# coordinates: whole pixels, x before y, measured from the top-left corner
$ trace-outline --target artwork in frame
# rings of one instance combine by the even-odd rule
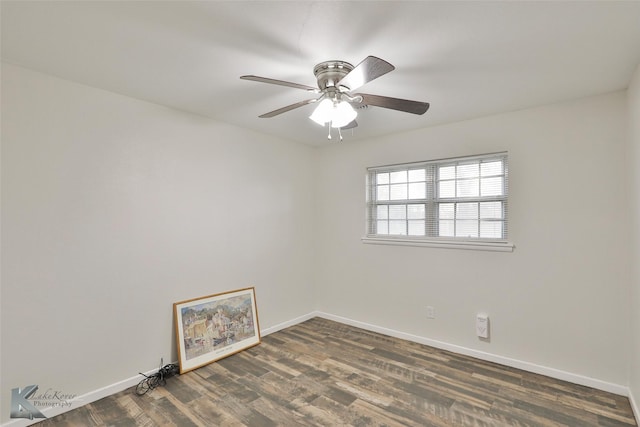
[[[255,288],[251,287],[174,303],[174,312],[176,328],[179,365],[181,374],[221,359],[261,343],[255,295]]]

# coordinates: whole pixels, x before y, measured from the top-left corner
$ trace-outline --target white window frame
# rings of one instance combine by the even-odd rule
[[[373,167],[367,169],[366,191],[367,197],[366,220],[366,231],[362,241],[369,244],[416,246],[512,252],[515,246],[508,239],[508,153],[503,152],[479,155]],[[479,165],[497,161],[502,161],[502,171],[493,176],[478,174],[475,184],[481,189],[481,180],[501,177],[492,182],[502,182],[502,191],[498,194],[482,195],[479,189],[478,195],[468,196],[460,196],[456,193],[463,188],[465,178],[460,175],[460,170],[466,165]],[[477,220],[477,237],[453,236],[440,237],[438,228],[447,224],[455,228],[464,221],[455,216],[465,207],[495,206],[499,201],[503,216],[492,219],[478,217],[465,223],[470,224]],[[397,186],[400,191],[395,197],[390,195],[382,200],[377,200],[378,195],[389,189],[391,193],[393,174],[403,180],[403,171],[407,171],[407,189]],[[440,197],[439,189],[446,185],[445,181],[452,182],[456,189],[453,197]],[[501,233],[499,238],[480,237],[483,224],[489,229],[495,225],[495,232]],[[451,220],[439,217],[440,211],[445,212],[445,204],[452,206],[455,212]],[[457,176],[444,180],[441,171],[451,170],[451,166],[456,166]],[[392,206],[398,206],[393,211],[400,212],[400,220],[392,221],[391,212]],[[403,234],[389,234],[393,221]],[[389,177],[389,184],[376,182],[377,177]],[[410,197],[412,179],[419,182],[414,187],[417,191]],[[412,174],[408,171],[425,169],[424,179],[418,172]],[[386,232],[377,235],[377,226],[384,227]],[[413,220],[407,210],[412,206],[414,211]],[[412,230],[425,235],[410,235]],[[401,215],[404,206],[405,216]]]

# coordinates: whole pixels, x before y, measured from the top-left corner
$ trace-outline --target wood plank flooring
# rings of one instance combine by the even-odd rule
[[[168,379],[167,384],[139,397],[132,388],[42,422],[41,426],[373,426],[578,426],[636,426],[628,398],[398,339],[320,318],[313,319],[264,337],[260,345],[194,371]]]

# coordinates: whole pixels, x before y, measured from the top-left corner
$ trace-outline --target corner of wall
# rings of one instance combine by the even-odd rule
[[[640,64],[638,64],[631,79],[627,93],[628,105],[629,157],[629,194],[631,209],[631,221],[632,239],[631,243],[632,259],[637,259],[640,254],[640,129]],[[629,398],[636,418],[640,420],[639,402],[634,399],[640,395],[640,266],[636,263],[632,267],[630,288],[631,294],[631,331],[630,348],[631,353],[629,371]]]

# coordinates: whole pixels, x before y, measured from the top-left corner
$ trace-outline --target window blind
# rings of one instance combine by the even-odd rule
[[[367,237],[393,237],[403,239],[422,239],[506,241],[508,229],[508,166],[506,153],[491,154],[367,168]]]

